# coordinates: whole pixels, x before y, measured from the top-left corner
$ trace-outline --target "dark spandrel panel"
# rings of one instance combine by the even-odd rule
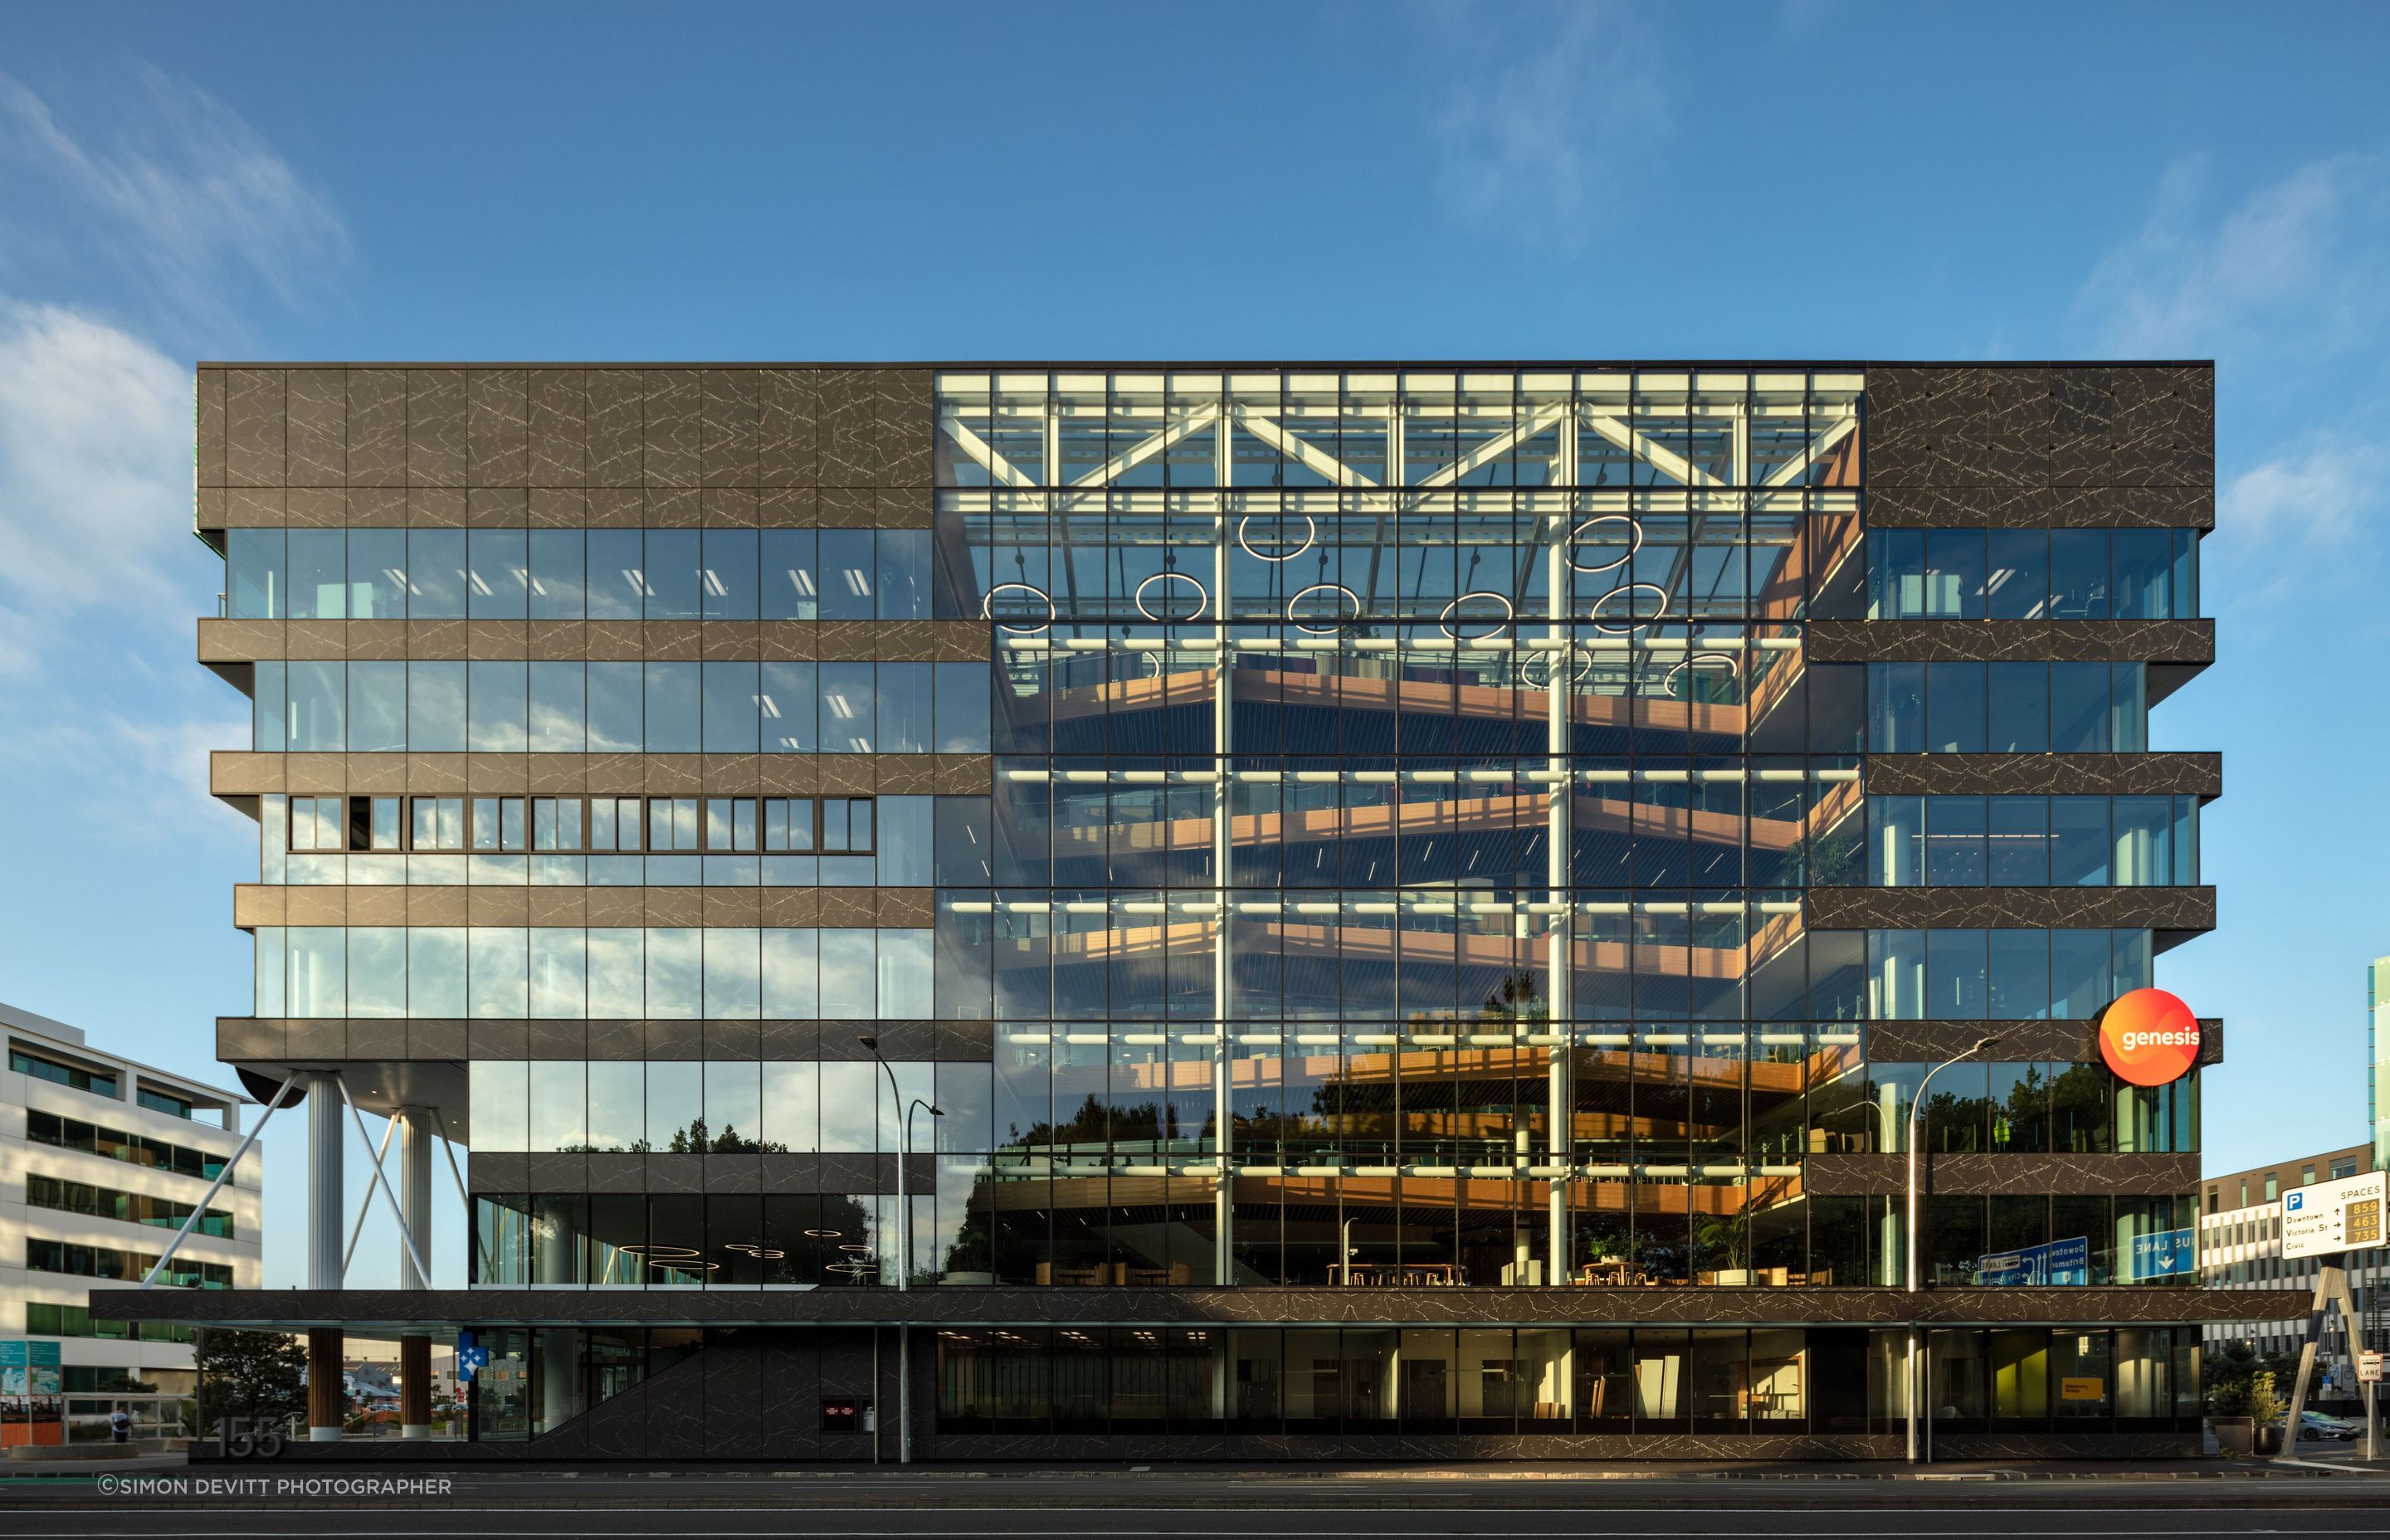
[[[468,382],[465,371],[449,369],[416,369],[407,371],[406,475],[409,486],[462,488],[468,484]]]
[[[237,486],[275,486],[286,484],[286,399],[284,371],[266,369],[233,369],[224,374],[226,417],[225,481]]]
[[[526,486],[530,478],[528,372],[519,369],[485,369],[468,372],[468,483],[473,487],[495,488]]]

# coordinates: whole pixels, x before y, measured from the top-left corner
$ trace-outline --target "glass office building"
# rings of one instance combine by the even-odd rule
[[[1943,1453],[2196,1453],[2201,1323],[2213,1314],[2191,1260],[2203,1067],[2161,1089],[2126,1085],[2100,1061],[2097,1017],[2215,920],[2199,868],[2200,807],[2222,789],[2218,755],[2151,751],[2151,716],[2213,657],[2197,552],[2214,514],[2208,366],[1450,365],[201,368],[199,530],[226,560],[225,615],[201,623],[201,659],[250,695],[254,738],[214,757],[214,791],[258,817],[263,853],[235,908],[257,949],[255,1001],[220,1022],[220,1053],[268,1094],[290,1076],[467,1149],[471,1287],[310,1292],[319,1328],[473,1332],[493,1351],[476,1434],[529,1457],[867,1458],[908,1431],[914,1457],[1878,1457],[1900,1450],[1912,1323],[1925,1364],[1918,1410]],[[1935,1076],[1924,1107],[1916,1291],[1904,1242],[1909,1128],[1926,1074]]]

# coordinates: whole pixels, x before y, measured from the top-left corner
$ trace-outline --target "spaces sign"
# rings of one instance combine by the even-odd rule
[[[2356,1176],[2299,1187],[2285,1193],[2281,1200],[2281,1232],[2285,1258],[2323,1255],[2382,1244],[2386,1174],[2378,1171]]]

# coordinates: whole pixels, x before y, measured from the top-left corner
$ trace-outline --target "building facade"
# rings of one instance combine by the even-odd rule
[[[2255,1293],[2266,1299],[2290,1287],[2311,1296],[2317,1285],[2320,1259],[2284,1257],[2281,1197],[2296,1187],[2358,1175],[2374,1169],[2371,1144],[2340,1149],[2203,1180],[2198,1252],[2203,1286],[2229,1293]],[[2308,1320],[2304,1313],[2296,1316],[2210,1321],[2204,1333],[2210,1352],[2239,1341],[2264,1354],[2297,1353],[2303,1345]],[[2384,1339],[2383,1312],[2386,1257],[2382,1247],[2369,1247],[2346,1252],[2347,1282],[2369,1345],[2379,1346]],[[2347,1322],[2335,1310],[2325,1319],[2316,1364],[2323,1395],[2352,1399],[2358,1392]]]
[[[255,738],[213,757],[213,790],[260,819],[261,869],[235,896],[259,957],[253,1007],[220,1020],[219,1052],[264,1097],[294,1074],[469,1146],[473,1287],[276,1296],[320,1328],[476,1332],[480,1453],[863,1459],[903,1440],[919,1458],[1467,1455],[1858,1457],[1900,1451],[1910,1324],[1928,1365],[1920,1407],[1941,1451],[2195,1452],[2201,1328],[2215,1306],[2191,1269],[2200,1078],[2222,1057],[2154,1091],[2118,1082],[2094,1046],[2098,1013],[2215,922],[2196,834],[2220,757],[2150,751],[2149,714],[2213,658],[2196,553],[2214,509],[2208,366],[202,366],[198,530],[226,559],[225,615],[200,622],[200,659],[252,698]],[[1902,1240],[1908,1114],[1930,1069],[1998,1039],[1933,1082],[1915,1293]]]
[[[96,1282],[139,1283],[202,1200],[207,1209],[158,1283],[179,1290],[256,1290],[262,1284],[263,1151],[253,1147],[221,1189],[209,1191],[240,1145],[238,1112],[246,1097],[95,1048],[79,1028],[0,1004],[8,1060],[0,1079],[0,1341],[18,1339],[27,1353],[0,1373],[0,1443],[54,1442],[70,1422],[103,1422],[120,1400],[133,1411],[144,1437],[189,1431],[188,1402],[196,1389],[189,1326],[167,1320],[133,1322],[94,1316],[86,1297]],[[55,1365],[55,1385],[41,1370]]]

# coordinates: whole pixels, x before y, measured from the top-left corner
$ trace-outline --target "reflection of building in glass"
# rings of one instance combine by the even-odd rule
[[[1394,1448],[1690,1451],[1696,1431],[1747,1454],[1882,1455],[1902,1418],[1905,1131],[1926,1072],[1996,1031],[1998,1049],[1934,1081],[1921,1252],[1934,1421],[1946,1449],[1997,1431],[2089,1453],[2195,1448],[2201,1295],[2190,1259],[2199,1078],[2137,1091],[2100,1064],[2095,1018],[2214,918],[2198,866],[2198,805],[2221,790],[2216,755],[2148,753],[2147,713],[2209,661],[2196,538],[2213,520],[2206,367],[1358,368],[203,369],[199,528],[227,559],[226,616],[202,624],[202,657],[253,695],[253,743],[215,762],[215,789],[260,816],[264,866],[236,901],[260,956],[254,1015],[224,1020],[221,1052],[261,1080],[336,1066],[368,1108],[409,1109],[469,1146],[474,1290],[424,1293],[406,1319],[474,1328],[507,1369],[482,1381],[482,1435],[545,1455],[676,1451],[690,1424],[650,1420],[688,1388],[740,1417],[687,1451],[859,1457],[901,1397],[870,1376],[872,1322],[921,1327],[916,1438],[941,1457]]]

